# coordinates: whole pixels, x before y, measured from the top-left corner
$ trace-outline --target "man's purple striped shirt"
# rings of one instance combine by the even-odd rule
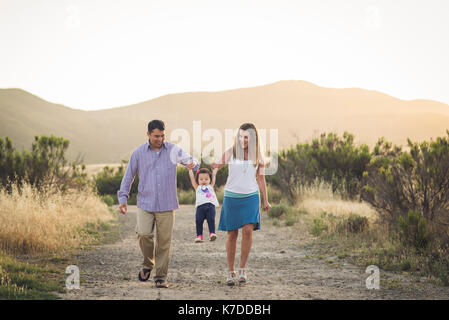
[[[137,202],[137,206],[142,209],[152,212],[166,211],[178,209],[179,205],[177,196],[176,173],[176,168],[178,163],[185,164],[192,160],[196,165],[194,170],[199,169],[199,162],[175,144],[165,141],[158,152],[153,149],[149,141],[134,150],[131,155],[128,165],[121,183],[120,189],[117,193],[120,204],[127,202],[132,184],[137,173],[139,180]]]

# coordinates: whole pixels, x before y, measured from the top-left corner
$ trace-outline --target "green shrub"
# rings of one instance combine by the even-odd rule
[[[137,195],[136,193],[132,193],[127,201],[127,204],[130,205],[137,205]]]
[[[272,206],[270,210],[268,212],[268,216],[271,218],[280,218],[283,214],[287,214],[289,211],[289,207],[284,204],[279,204]]]
[[[436,276],[441,282],[441,284],[445,286],[449,286],[449,258],[447,257],[440,257],[440,258],[433,262],[430,267],[430,272]]]
[[[4,140],[0,137],[0,188],[4,187],[9,192],[11,192],[12,184],[16,184],[20,189],[24,183],[28,183],[40,191],[65,191],[69,189],[83,189],[88,183],[88,178],[85,165],[80,165],[75,162],[70,163],[66,158],[66,153],[69,146],[69,140],[59,137],[53,135],[49,136],[41,135],[43,136],[35,136],[31,147],[31,151],[24,150],[20,153],[13,147],[12,142],[7,136]]]
[[[341,138],[335,133],[322,133],[319,138],[313,139],[311,143],[299,143],[293,148],[281,151],[278,156],[278,169],[276,174],[267,177],[267,181],[280,189],[285,196],[289,199],[290,204],[293,204],[298,196],[302,187],[307,187],[310,183],[316,179],[323,180],[332,185],[332,192],[341,194],[346,198],[354,199],[358,197],[363,183],[362,177],[367,165],[370,161],[371,156],[368,145],[362,145],[358,146],[354,144],[354,136],[346,131]]]
[[[183,166],[177,166],[176,170],[177,180],[177,188],[183,190],[188,190],[192,189],[192,185],[190,179],[189,172],[187,168]]]
[[[294,225],[297,221],[298,220],[296,215],[295,213],[291,213],[289,214],[288,214],[285,220],[285,224],[286,226],[290,226]]]
[[[224,189],[222,188],[218,188],[217,190],[214,186],[216,196],[218,201],[220,204],[220,206],[223,202],[224,198]]]
[[[311,233],[315,236],[319,236],[321,235],[323,231],[328,230],[328,226],[323,219],[319,218],[314,218],[313,220],[313,224]]]
[[[195,204],[196,199],[196,195],[194,190],[191,187],[190,190],[185,191],[183,190],[178,190],[178,200],[179,204]]]
[[[367,218],[356,214],[350,214],[349,216],[338,222],[337,227],[337,231],[340,233],[359,233],[363,232],[368,228],[369,222]]]
[[[409,210],[407,218],[399,217],[400,239],[404,244],[411,245],[420,251],[428,247],[429,241],[429,237],[426,228],[426,221],[424,217],[417,211]]]
[[[120,187],[122,179],[126,170],[125,166],[126,162],[124,159],[119,167],[113,168],[105,166],[102,171],[95,175],[93,178],[94,183],[96,187],[97,191],[100,195],[116,195]],[[130,194],[137,193],[138,183],[138,177],[137,175],[131,187]]]
[[[400,264],[400,270],[405,271],[407,271],[411,269],[411,262],[408,260],[403,260]]]
[[[106,203],[107,206],[113,206],[115,202],[114,199],[115,198],[111,195],[103,195],[102,197],[101,195],[101,200],[105,203]]]
[[[284,197],[281,191],[277,188],[267,183],[267,191],[269,202],[272,204],[278,204],[282,202],[280,201],[287,200],[286,197]]]
[[[392,147],[391,143],[386,142],[383,138],[378,141],[374,150],[373,156],[366,168],[367,169],[363,176],[365,186],[362,189],[362,199],[370,203],[378,212],[381,218],[389,223],[399,223],[399,217],[408,220],[407,215],[410,210],[418,210],[429,226],[433,224],[447,225],[449,218],[449,189],[447,184],[449,180],[449,130],[447,130],[448,137],[438,137],[433,141],[413,142],[408,138],[409,151],[402,151],[400,146]],[[434,236],[438,238],[447,238],[443,228],[442,233]],[[417,246],[425,245],[422,243]]]

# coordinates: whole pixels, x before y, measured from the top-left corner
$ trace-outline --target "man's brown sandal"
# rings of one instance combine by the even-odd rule
[[[151,269],[143,268],[140,272],[139,270],[138,279],[143,282],[148,280],[150,277]]]
[[[161,279],[159,279],[155,281],[157,289],[158,288],[168,288],[168,285],[166,281]]]

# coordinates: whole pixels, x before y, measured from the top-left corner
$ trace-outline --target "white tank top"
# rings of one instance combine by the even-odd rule
[[[232,154],[228,164],[228,176],[226,184],[224,189],[231,192],[237,193],[241,193],[246,194],[255,192],[259,190],[258,183],[257,185],[256,175],[258,166],[254,167],[254,166],[251,160],[246,160],[234,159]]]

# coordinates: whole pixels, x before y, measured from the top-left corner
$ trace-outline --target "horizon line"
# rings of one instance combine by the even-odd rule
[[[289,80],[280,80],[273,82],[258,85],[254,85],[246,87],[240,87],[228,89],[209,91],[190,91],[174,92],[165,94],[151,98],[138,102],[120,106],[102,108],[89,110],[71,107],[62,103],[50,101],[32,92],[22,88],[14,87],[4,88],[0,88],[0,90],[17,90],[22,91],[46,102],[49,103],[62,106],[76,111],[81,111],[90,112],[103,111],[122,108],[130,107],[164,97],[172,95],[188,94],[209,93],[219,93],[244,89],[249,89],[256,88],[273,85],[284,82],[299,82],[320,88],[329,89],[345,90],[352,89],[367,91],[372,92],[390,97],[397,100],[410,102],[415,101],[424,101],[440,103],[445,105],[449,107],[449,103],[444,102],[436,100],[423,98],[407,99],[402,99],[381,91],[373,89],[368,89],[360,87],[331,87],[321,86],[309,81],[305,80],[299,80],[291,79]]]

